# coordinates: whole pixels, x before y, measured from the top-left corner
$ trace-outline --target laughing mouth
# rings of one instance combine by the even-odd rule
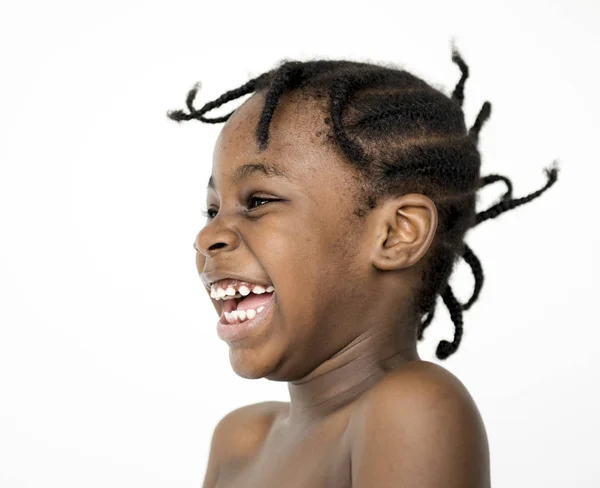
[[[232,280],[226,279],[212,284],[210,294],[213,299],[223,302],[221,309],[221,322],[231,324],[240,323],[253,318],[264,310],[272,298],[274,293],[274,287],[271,285],[264,285],[254,284],[246,281]]]

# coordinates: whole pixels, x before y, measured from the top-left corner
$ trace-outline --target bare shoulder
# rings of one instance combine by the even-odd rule
[[[403,406],[408,406],[416,401],[426,403],[452,400],[461,403],[464,408],[477,408],[473,399],[464,384],[451,372],[439,365],[426,361],[414,361],[394,370],[376,384],[365,396],[359,408],[363,413],[369,406],[384,401],[394,401],[398,407]]]
[[[264,440],[275,420],[282,410],[285,402],[267,401],[240,407],[225,415],[220,421],[215,429],[215,437],[218,437],[220,446],[229,457],[246,456],[255,452]]]
[[[264,440],[277,416],[286,404],[282,402],[261,402],[255,404],[239,407],[226,414],[217,424],[213,432],[203,488],[211,488],[215,486],[220,472],[232,463],[243,461],[252,456],[258,449]]]
[[[408,368],[404,372],[400,370],[397,379],[400,381],[403,377],[402,373],[405,373],[406,378],[411,378],[416,384],[420,384],[423,387],[428,387],[439,393],[447,395],[458,395],[464,400],[473,401],[472,397],[463,383],[451,372],[445,368],[437,364],[427,361],[420,361],[410,364],[414,367]]]
[[[438,479],[453,479],[457,486],[484,488],[489,487],[489,446],[484,424],[475,402],[462,382],[454,375],[443,367],[427,361],[415,361],[398,368],[374,385],[358,404],[352,420],[352,471],[353,487],[370,486],[375,478],[383,476],[391,484],[411,486],[415,483],[422,487],[437,486]]]

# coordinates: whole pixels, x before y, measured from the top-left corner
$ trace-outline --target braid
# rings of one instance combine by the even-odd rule
[[[483,273],[480,261],[469,247],[465,243],[465,250],[462,256],[471,268],[475,278],[475,284],[473,293],[470,299],[464,304],[460,304],[454,296],[449,284],[442,295],[445,304],[449,309],[451,318],[455,326],[455,339],[452,344],[444,340],[439,343],[436,354],[439,359],[445,359],[456,351],[460,342],[462,335],[463,319],[462,310],[468,310],[477,299],[481,290],[483,283]],[[421,322],[418,331],[418,340],[422,340],[424,329],[430,324],[434,317],[436,305],[437,301],[427,313],[426,319]]]
[[[516,199],[508,198],[504,198],[498,203],[484,211],[477,213],[475,226],[486,220],[495,218],[502,213],[506,212],[531,201],[538,197],[548,189],[557,181],[558,171],[558,167],[555,161],[554,165],[544,170],[548,179],[547,183],[540,189],[524,197]]]
[[[491,106],[490,102],[486,101],[483,105],[479,113],[473,126],[469,130],[469,137],[476,143],[478,142],[479,134],[480,130],[485,122],[487,121],[491,114]]]
[[[442,294],[443,300],[450,313],[451,319],[455,326],[455,335],[453,340],[451,343],[445,340],[440,341],[436,350],[436,356],[441,360],[445,359],[454,353],[459,348],[463,333],[463,316],[462,312],[463,308],[454,295],[450,286],[448,284]]]
[[[464,244],[464,251],[462,255],[463,258],[471,268],[475,280],[475,284],[472,296],[463,306],[463,310],[468,310],[477,299],[483,285],[484,276],[481,263],[470,247],[466,244]],[[512,198],[512,184],[509,178],[502,175],[492,174],[480,178],[480,189],[497,181],[503,181],[507,187],[506,193],[501,197],[501,201],[507,200]]]
[[[475,282],[474,289],[471,298],[466,303],[462,305],[462,310],[468,310],[478,298],[483,285],[484,277],[482,267],[480,262],[469,246],[465,244],[465,250],[462,256],[470,267],[474,276]]]
[[[506,193],[501,197],[501,201],[487,211],[495,214],[496,217],[500,213],[499,208],[506,211],[528,202],[540,195],[556,181],[557,173],[557,168],[546,170],[550,180],[544,188],[524,198],[512,200],[512,184],[509,178],[501,175],[491,174],[481,178],[480,188],[492,183],[499,181],[503,181],[507,187]],[[478,298],[483,285],[484,276],[481,263],[470,247],[465,244],[462,256],[470,267],[474,276],[475,284],[472,296],[466,303],[461,305],[462,310],[468,310]],[[421,326],[421,331],[430,323],[433,317],[433,309]],[[459,326],[455,320],[458,316],[456,311],[453,316],[451,310],[451,316],[455,322],[457,329]],[[485,217],[486,212],[477,215],[484,215],[483,220],[494,217],[490,216]],[[460,321],[460,327],[462,327],[462,315]],[[450,350],[451,355],[455,350]],[[449,347],[440,345],[437,347]],[[421,339],[422,335],[418,337]]]
[[[463,258],[471,268],[475,281],[473,293],[471,297],[466,303],[461,305],[455,298],[449,284],[442,296],[449,311],[456,330],[455,340],[452,344],[444,340],[438,344],[436,355],[439,359],[445,359],[456,351],[462,336],[463,325],[462,310],[468,310],[478,298],[483,285],[484,277],[481,263],[470,247],[464,243]],[[496,217],[502,213],[529,202],[539,196],[557,181],[558,168],[555,166],[545,170],[548,180],[547,184],[541,189],[525,197],[518,199],[512,199],[513,186],[511,180],[503,175],[491,174],[480,178],[479,188],[498,181],[502,181],[507,185],[507,190],[502,196],[500,201],[485,211],[476,214],[475,226],[485,220]],[[480,130],[491,114],[491,104],[486,101],[483,105],[473,125],[469,130],[468,137],[477,145]],[[452,59],[459,65],[463,74],[451,97],[462,106],[464,83],[468,75],[468,68],[458,53],[454,50]],[[423,331],[432,321],[435,308],[435,303],[420,326],[418,339],[422,338]]]
[[[495,174],[480,176],[481,157],[478,149],[479,133],[491,114],[491,104],[486,100],[471,127],[467,129],[463,112],[464,88],[469,75],[469,68],[453,44],[452,61],[460,68],[461,76],[450,97],[408,72],[392,66],[342,60],[283,61],[279,66],[250,80],[238,88],[229,91],[197,110],[192,106],[201,84],[197,82],[187,95],[186,103],[189,113],[178,110],[167,112],[168,117],[178,122],[195,119],[208,123],[226,122],[235,110],[222,117],[206,118],[204,113],[251,92],[265,92],[265,101],[255,132],[258,147],[262,152],[268,145],[270,123],[284,93],[297,90],[316,100],[327,94],[329,98],[328,113],[325,122],[332,129],[329,138],[343,151],[347,163],[362,174],[361,190],[355,214],[362,218],[383,199],[412,192],[425,194],[434,201],[439,215],[436,239],[431,247],[431,258],[423,270],[420,290],[415,298],[416,312],[421,318],[417,329],[419,341],[434,318],[438,295],[442,297],[455,327],[454,342],[442,340],[435,351],[438,359],[446,359],[458,349],[463,333],[463,311],[469,309],[479,297],[485,279],[481,263],[470,247],[463,240],[467,231],[482,222],[537,198],[557,181],[557,166],[545,170],[549,180],[543,188],[522,198],[512,199],[513,185],[507,177]],[[460,304],[448,283],[457,255],[463,258],[473,272],[474,284],[472,295],[466,303]],[[501,180],[507,188],[498,203],[479,213],[475,212],[476,193],[479,189]]]
[[[365,162],[365,155],[359,145],[349,138],[344,128],[342,121],[342,110],[347,101],[349,94],[350,81],[342,78],[335,83],[331,89],[331,117],[333,124],[333,129],[336,137],[349,159],[354,161]]]
[[[507,190],[505,194],[501,198],[501,200],[507,200],[512,198],[512,194],[513,188],[512,183],[509,178],[501,175],[494,174],[490,174],[481,178],[480,188],[498,181],[502,181],[507,185]]]
[[[260,150],[265,150],[269,134],[269,128],[272,117],[280,97],[285,91],[296,87],[303,79],[305,67],[299,62],[288,62],[281,67],[275,74],[266,94],[264,105],[256,130],[256,135]]]
[[[439,342],[436,354],[439,359],[444,359],[455,352],[462,336],[462,310],[468,310],[478,298],[483,284],[484,278],[482,267],[480,261],[469,246],[465,244],[462,256],[470,267],[475,279],[474,291],[470,299],[465,304],[459,305],[448,285],[444,302],[449,309],[451,316],[456,328],[456,335],[455,344],[444,341]],[[504,212],[535,199],[556,182],[557,178],[558,168],[555,166],[545,170],[548,177],[548,182],[543,188],[525,197],[518,199],[512,199],[512,183],[506,176],[492,174],[481,178],[480,188],[498,181],[503,181],[507,187],[506,193],[501,197],[501,201],[487,210],[476,215],[476,225],[487,219],[494,218]],[[420,340],[422,337],[422,331],[431,321],[433,317],[433,309],[421,326]]]
[[[210,119],[202,116],[203,114],[228,102],[236,99],[244,95],[255,91],[257,86],[266,80],[268,73],[265,73],[256,78],[252,79],[240,87],[229,91],[225,93],[215,100],[207,103],[199,110],[195,110],[193,106],[193,102],[201,85],[198,81],[190,91],[186,99],[186,104],[190,113],[186,114],[182,110],[168,111],[166,116],[178,122],[196,119],[208,123],[217,123],[226,122],[235,110],[224,116]]]
[[[463,306],[463,310],[468,310],[477,299],[483,285],[484,276],[481,263],[470,247],[466,244],[464,244],[464,251],[462,255],[463,258],[470,267],[475,279],[475,284],[472,296]],[[498,181],[503,181],[507,187],[506,193],[501,198],[501,202],[512,198],[512,184],[509,178],[502,175],[491,174],[480,178],[480,183],[479,189]]]
[[[455,47],[453,45],[452,52],[452,61],[458,65],[461,71],[462,75],[453,92],[451,98],[457,101],[461,108],[463,103],[464,97],[464,89],[465,83],[469,75],[469,69],[467,65]]]

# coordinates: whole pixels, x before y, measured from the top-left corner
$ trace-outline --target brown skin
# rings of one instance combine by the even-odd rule
[[[268,325],[248,340],[229,343],[231,364],[238,376],[288,382],[291,403],[268,402],[239,409],[225,417],[216,429],[204,487],[235,487],[234,474],[241,479],[239,486],[284,486],[291,465],[305,473],[297,486],[409,486],[417,478],[422,488],[442,485],[422,483],[422,473],[408,479],[391,469],[388,479],[381,476],[385,469],[370,474],[366,457],[384,450],[392,467],[400,450],[407,463],[406,445],[394,445],[385,435],[393,425],[405,435],[416,419],[390,422],[389,413],[402,411],[402,401],[408,405],[404,412],[427,412],[427,425],[438,425],[430,417],[435,410],[456,430],[457,424],[447,417],[453,404],[456,412],[471,411],[463,427],[480,432],[472,446],[484,454],[483,428],[472,400],[460,382],[442,367],[419,359],[416,343],[418,317],[412,305],[420,272],[435,235],[438,217],[435,204],[425,195],[411,194],[386,200],[360,220],[356,215],[356,176],[337,147],[326,140],[325,107],[321,102],[303,100],[292,93],[284,94],[273,116],[267,150],[259,152],[254,134],[264,101],[263,93],[255,94],[236,110],[222,129],[215,146],[212,174],[216,189],[207,189],[207,207],[214,215],[195,238],[197,272],[234,272],[256,282],[273,283],[276,298]],[[234,170],[245,163],[267,162],[281,167],[293,180],[255,174],[235,185],[231,179]],[[270,464],[256,461],[260,452],[277,454],[278,461],[287,456],[286,470],[278,471]],[[318,452],[324,445],[340,454],[335,459]],[[330,469],[349,473],[351,456],[353,481]],[[220,316],[223,302],[210,299]],[[488,484],[469,484],[465,483],[451,486],[484,487]],[[440,403],[446,398],[444,410],[429,408]],[[321,440],[326,431],[333,443]],[[448,453],[456,452],[451,440]],[[439,429],[430,435],[443,437]],[[266,203],[263,198],[280,200]]]

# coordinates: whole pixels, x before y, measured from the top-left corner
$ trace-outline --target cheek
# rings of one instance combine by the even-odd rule
[[[315,222],[309,223],[297,222],[295,226],[288,229],[286,233],[268,241],[268,254],[274,270],[277,270],[277,277],[281,280],[280,287],[283,286],[282,293],[285,289],[286,296],[294,296],[294,304],[307,310],[316,305],[328,295],[328,288],[339,279],[340,267],[347,265],[340,259],[337,239],[332,239],[331,230],[323,228],[321,223]]]
[[[286,306],[294,308],[302,308],[307,306],[306,301],[312,298],[312,288],[318,288],[320,274],[323,268],[322,241],[319,237],[319,230],[302,220],[297,219],[293,224],[285,228],[279,228],[277,232],[266,233],[259,259],[270,274],[275,285],[280,291],[281,296],[287,298]]]
[[[206,259],[204,255],[200,252],[196,252],[196,258],[195,256],[196,262],[196,267],[198,271],[198,273],[202,273],[205,263]]]

